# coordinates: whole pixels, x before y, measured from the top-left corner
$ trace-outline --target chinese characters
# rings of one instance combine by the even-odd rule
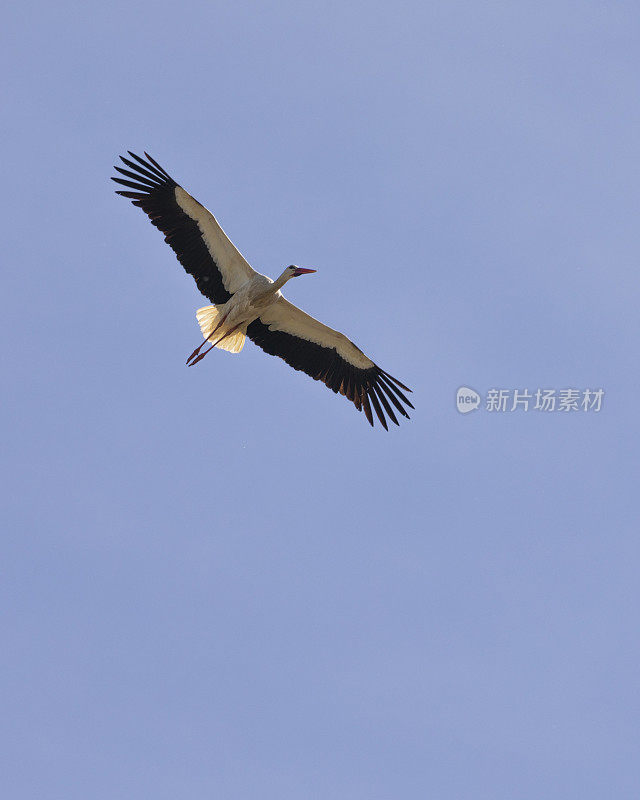
[[[552,412],[565,413],[574,411],[597,412],[601,411],[604,394],[604,389],[580,389],[568,388],[559,390],[538,388],[532,392],[527,389],[500,389],[494,388],[487,392],[485,403],[485,410],[492,412],[513,412],[518,410],[527,411],[532,410],[547,413]]]

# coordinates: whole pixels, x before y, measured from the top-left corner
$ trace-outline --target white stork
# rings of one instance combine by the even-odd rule
[[[392,406],[405,418],[409,416],[403,405],[414,408],[401,390],[410,391],[407,387],[381,369],[344,335],[324,325],[286,300],[279,290],[289,279],[316,271],[289,265],[276,281],[254,271],[228,238],[213,215],[177,184],[159,164],[145,152],[147,161],[129,151],[132,160],[120,157],[129,170],[115,167],[118,172],[131,180],[114,177],[114,181],[133,190],[116,192],[130,199],[148,215],[153,225],[160,229],[186,271],[193,276],[200,292],[214,304],[198,310],[197,317],[205,340],[186,361],[191,366],[198,362],[215,346],[236,353],[242,349],[246,335],[266,352],[280,357],[296,370],[302,370],[316,380],[322,380],[329,388],[346,396],[373,426],[372,406],[384,428],[388,429],[385,414],[397,425],[398,421]],[[210,347],[201,353],[207,343]]]

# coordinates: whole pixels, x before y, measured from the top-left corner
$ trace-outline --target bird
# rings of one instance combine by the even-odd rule
[[[415,408],[404,393],[412,390],[379,367],[343,334],[321,323],[284,298],[280,290],[291,279],[317,271],[289,264],[275,281],[253,269],[228,238],[214,216],[184,189],[145,151],[144,158],[128,150],[129,158],[119,156],[126,168],[115,166],[118,176],[111,179],[126,188],[115,191],[145,211],[154,226],[160,230],[187,273],[194,277],[198,290],[213,304],[199,309],[196,315],[204,340],[186,360],[190,367],[200,362],[214,347],[239,354],[247,337],[268,354],[278,356],[296,370],[302,371],[351,401],[374,427],[372,408],[384,429],[388,430],[387,417],[398,426],[397,414],[409,419],[406,407]]]

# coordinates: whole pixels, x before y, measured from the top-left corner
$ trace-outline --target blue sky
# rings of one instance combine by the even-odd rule
[[[4,233],[2,519],[2,782],[15,800],[131,797],[500,800],[638,798],[640,783],[636,746],[640,717],[638,685],[638,259],[640,94],[637,3],[546,2],[318,3],[22,3],[5,11],[3,48]],[[415,414],[389,433],[371,429],[349,403],[249,344],[239,357],[216,351],[194,370],[183,363],[200,339],[194,313],[205,302],[144,215],[113,193],[112,166],[125,150],[148,151],[213,213],[254,268],[275,277],[289,262],[318,268],[317,274],[286,286],[288,298],[346,335],[414,390]],[[461,384],[477,389],[604,388],[601,412],[457,413],[454,394]]]

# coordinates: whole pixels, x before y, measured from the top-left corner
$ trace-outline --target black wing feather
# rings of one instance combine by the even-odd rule
[[[388,429],[384,412],[398,426],[398,421],[385,396],[389,397],[394,405],[404,417],[410,418],[394,391],[408,407],[413,408],[412,404],[389,380],[390,376],[375,365],[368,369],[359,369],[344,359],[335,348],[327,348],[315,343],[283,331],[272,330],[258,319],[248,326],[247,335],[252,341],[267,353],[279,357],[296,370],[302,371],[314,379],[322,381],[329,388],[346,396],[359,411],[363,410],[369,422],[373,426],[372,406],[384,428]],[[408,388],[395,379],[391,379],[409,392]]]
[[[178,185],[159,164],[146,153],[147,161],[129,151],[132,161],[121,156],[121,160],[131,171],[115,167],[119,173],[136,181],[113,177],[113,181],[136,191],[116,191],[121,195],[130,199],[148,215],[152,223],[165,234],[165,241],[170,245],[186,272],[193,276],[200,292],[214,304],[226,303],[232,295],[224,288],[220,269],[205,244],[197,223],[184,213],[175,199],[175,191]]]

